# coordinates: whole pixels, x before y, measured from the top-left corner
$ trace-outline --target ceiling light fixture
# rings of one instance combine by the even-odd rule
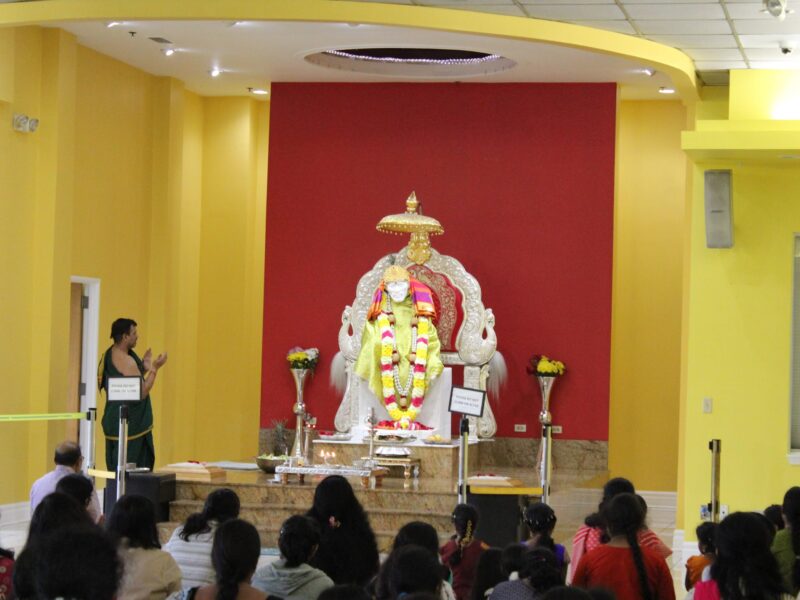
[[[242,25],[246,23],[245,21],[233,21],[227,26],[232,27],[234,27]]]
[[[675,93],[675,89],[670,87],[661,86],[658,91],[662,94],[668,95],[673,94]]]
[[[167,49],[162,49],[163,54],[168,57],[173,55],[174,53],[175,55],[176,50],[172,48],[165,48]]]
[[[217,67],[213,67],[209,72],[212,78],[213,77],[217,77],[222,73],[221,69]]]
[[[111,28],[119,26],[122,24],[121,22],[113,21],[109,22],[106,25],[107,28]]]
[[[781,21],[786,19],[788,0],[763,0],[763,7],[762,12],[766,12]]]
[[[249,92],[255,95],[268,95],[269,91],[265,89],[249,87],[247,88]]]
[[[654,69],[650,68],[643,68],[640,72],[649,77],[650,77],[654,76],[656,72]]]

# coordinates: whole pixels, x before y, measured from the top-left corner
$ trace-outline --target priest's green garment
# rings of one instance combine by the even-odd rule
[[[371,390],[382,403],[383,395],[381,377],[381,337],[377,319],[366,322],[363,330],[361,350],[355,366],[355,373],[367,381]],[[392,309],[395,316],[395,333],[397,349],[401,359],[398,365],[399,379],[402,385],[408,380],[410,363],[408,356],[411,352],[412,330],[410,323],[413,316],[411,294],[402,302],[392,302]],[[435,327],[431,321],[429,331],[428,353],[426,368],[426,390],[431,381],[441,373],[444,368],[440,358],[440,343]]]
[[[128,403],[128,428],[127,463],[135,462],[138,467],[153,468],[155,460],[154,446],[152,433],[153,425],[153,416],[150,395],[140,401]],[[108,470],[113,471],[117,468],[118,454],[119,414],[120,402],[106,402],[102,420],[102,426],[106,441],[106,462]],[[100,362],[98,370],[98,386],[100,390],[107,390],[107,378],[124,376],[115,367],[112,360],[112,347],[108,348]],[[135,361],[143,377],[145,373],[143,362],[133,350],[129,350],[129,354]]]

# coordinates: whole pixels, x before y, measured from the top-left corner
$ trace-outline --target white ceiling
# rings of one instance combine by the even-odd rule
[[[81,44],[156,75],[175,77],[185,82],[188,89],[205,96],[247,94],[247,88],[268,86],[272,82],[332,81],[371,82],[397,81],[396,77],[320,67],[305,60],[304,56],[328,49],[377,46],[453,48],[499,54],[517,63],[515,67],[500,72],[467,76],[436,77],[436,81],[517,82],[618,82],[623,86],[625,98],[659,98],[658,87],[671,85],[669,78],[661,72],[650,78],[641,71],[649,65],[627,59],[573,48],[494,37],[397,27],[335,23],[249,21],[235,23],[219,21],[130,21],[111,28],[101,21],[75,21],[49,24],[74,33]],[[176,53],[168,58],[160,51],[166,46],[150,41],[150,37],[162,37],[171,41]],[[214,79],[208,73],[214,65],[224,72]],[[413,80],[431,80],[413,76]]]
[[[185,82],[189,89],[203,95],[245,95],[248,87],[264,87],[275,81],[349,81],[360,82],[393,81],[396,77],[320,67],[305,60],[306,55],[329,49],[378,46],[451,48],[499,54],[516,62],[516,67],[500,72],[467,76],[437,77],[437,80],[465,80],[481,82],[620,82],[623,98],[662,98],[657,89],[673,83],[660,72],[650,79],[640,71],[651,66],[623,58],[577,49],[504,38],[390,26],[338,23],[256,21],[191,21],[130,21],[109,29],[103,21],[48,22],[47,26],[59,26],[77,35],[80,43],[154,74],[175,77]],[[678,48],[692,59],[702,79],[719,81],[728,69],[800,68],[800,14],[789,14],[783,23],[761,11],[761,3],[749,0],[499,0],[355,0],[362,2],[430,6],[567,22],[632,35]],[[165,37],[178,52],[169,58],[160,51],[165,47],[151,41],[149,37]],[[218,78],[211,78],[208,71],[215,65],[224,71]],[[779,46],[799,47],[797,51],[785,55]]]
[[[761,11],[762,3],[751,0],[393,0],[392,4],[420,5],[472,10],[524,17],[556,20],[634,35],[681,49],[692,58],[698,71],[738,69],[744,68],[769,69],[800,68],[800,13],[790,13],[783,22]],[[785,56],[780,50],[780,43],[794,44],[798,50]],[[377,0],[356,0],[368,2]]]

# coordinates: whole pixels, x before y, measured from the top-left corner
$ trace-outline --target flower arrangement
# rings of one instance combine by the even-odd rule
[[[295,347],[290,349],[286,357],[291,369],[309,369],[313,371],[318,363],[319,359],[319,350],[316,348],[303,349],[299,347]]]
[[[541,377],[557,377],[563,375],[566,370],[564,363],[560,361],[554,360],[544,355],[534,355],[530,360],[526,368],[529,374]]]

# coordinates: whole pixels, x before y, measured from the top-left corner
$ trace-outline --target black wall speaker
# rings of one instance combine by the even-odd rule
[[[732,204],[732,170],[707,170],[704,174],[704,195],[707,248],[730,248],[734,246]]]

